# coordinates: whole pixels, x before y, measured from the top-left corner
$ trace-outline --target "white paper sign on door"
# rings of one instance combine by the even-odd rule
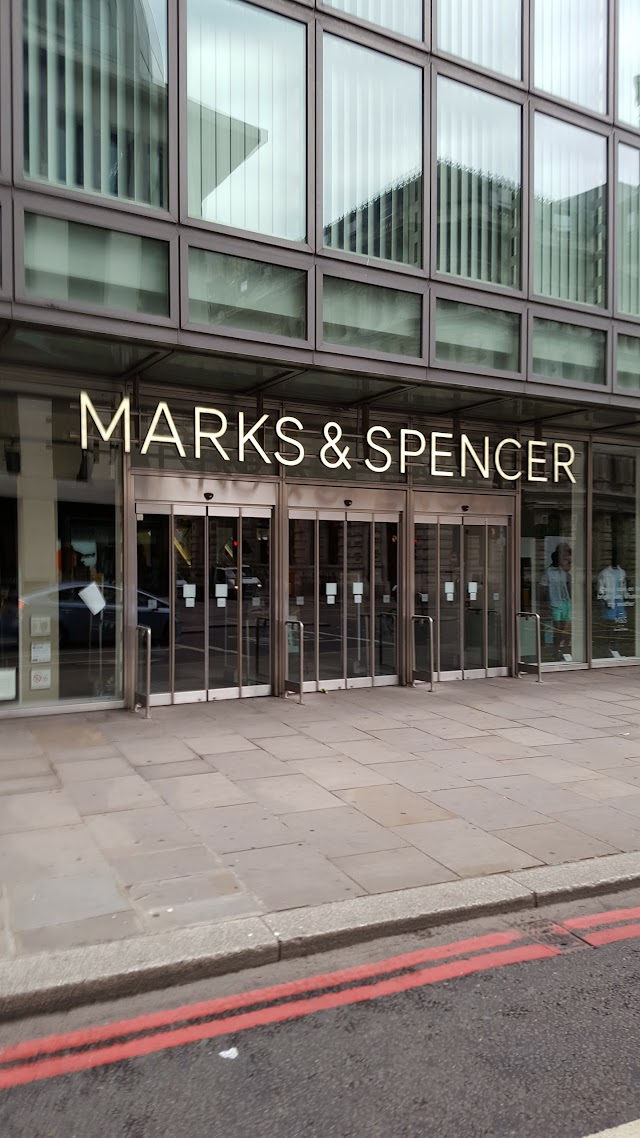
[[[31,642],[31,664],[42,664],[51,662],[51,641],[45,641],[43,642]]]
[[[477,601],[478,587],[478,582],[468,582],[468,589],[469,599],[473,602]]]
[[[30,685],[32,690],[51,689],[51,668],[46,668],[44,669],[31,669],[31,681]]]
[[[445,582],[444,588],[445,590],[445,597],[448,602],[452,602],[454,600],[455,586],[455,582]]]
[[[0,701],[7,701],[16,699],[16,668],[2,668],[0,671]]]
[[[87,607],[93,616],[98,615],[106,606],[106,601],[98,586],[93,582],[79,591],[78,595]]]
[[[326,597],[334,596],[333,597],[337,596],[337,583],[327,583],[325,587]]]

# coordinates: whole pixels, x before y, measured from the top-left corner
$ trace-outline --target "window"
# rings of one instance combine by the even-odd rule
[[[514,372],[520,372],[520,316],[516,313],[493,310],[439,298],[436,302],[436,357],[439,361],[456,363],[465,367]]]
[[[563,100],[603,114],[607,112],[607,25],[608,19],[607,0],[534,0],[535,8],[534,39],[535,66],[534,73],[535,86]]]
[[[438,271],[452,275],[515,288],[520,286],[521,168],[521,107],[494,96],[440,77],[438,83],[437,137],[438,157],[437,185],[438,197]]]
[[[194,323],[233,327],[267,334],[305,339],[306,333],[306,272],[200,249],[189,248],[189,320]]]
[[[534,185],[534,291],[539,294],[584,304],[604,306],[606,302],[607,196],[607,143],[604,137],[537,113],[535,118]]]
[[[148,0],[144,3],[84,3],[80,0],[69,0],[63,4],[23,4],[24,114],[24,169],[28,179],[167,209],[167,21],[166,0]]]
[[[623,658],[634,658],[640,656],[640,609],[637,605],[637,567],[640,494],[638,450],[608,445],[594,446],[593,457],[592,618],[593,635],[592,654],[594,659],[611,661]]]
[[[640,151],[621,144],[618,149],[618,167],[617,204],[618,208],[617,261],[618,292],[617,305],[620,312],[640,316]]]
[[[606,335],[604,331],[551,320],[533,318],[533,372],[536,376],[561,379],[571,383],[606,385]]]
[[[189,215],[194,218],[301,242],[306,236],[306,69],[305,25],[237,0],[187,0],[187,123]]]
[[[521,78],[522,69],[521,18],[522,0],[438,0],[437,19],[438,50],[469,61],[484,69],[497,72],[515,79]]]
[[[616,380],[618,387],[640,392],[640,339],[632,336],[619,334],[617,341],[617,363]]]
[[[25,213],[25,287],[32,296],[90,307],[101,306],[111,309],[166,316],[169,310],[168,287],[168,245],[164,242],[142,236],[114,231],[61,219]]]
[[[423,36],[423,0],[324,0],[328,5],[348,14],[380,26],[405,37],[421,40]]]
[[[638,128],[640,123],[640,9],[636,0],[618,0],[619,25],[618,44],[618,116],[621,121]]]
[[[422,296],[393,289],[325,276],[323,284],[323,298],[324,340],[329,343],[344,345],[371,351],[418,357],[422,355],[421,346],[421,318]]]
[[[324,243],[327,247],[417,266],[421,264],[423,176],[423,102],[421,69],[336,38],[324,36],[324,130],[323,153],[324,187]]]

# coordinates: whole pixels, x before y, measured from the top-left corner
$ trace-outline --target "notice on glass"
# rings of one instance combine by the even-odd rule
[[[222,598],[226,598],[228,595],[228,584],[215,584],[215,595],[218,599]]]
[[[50,617],[44,617],[32,616],[30,622],[30,633],[32,637],[37,636],[51,636],[51,622]]]
[[[300,607],[304,606],[305,602],[305,600],[304,596],[297,596],[296,599],[296,604],[299,608]]]
[[[78,596],[82,600],[93,616],[98,615],[106,606],[106,602],[103,595],[95,582],[93,582],[78,592]]]
[[[185,600],[196,599],[196,584],[183,584],[183,597]]]
[[[195,608],[196,601],[194,597],[185,597],[185,608]]]
[[[336,596],[334,595],[329,595],[329,593],[326,597],[326,602],[331,605],[335,604],[336,600]]]
[[[352,588],[354,596],[363,595],[364,591],[364,584],[361,582],[354,582]]]
[[[51,688],[51,668],[44,668],[42,669],[31,669],[30,684],[31,690],[45,690]]]
[[[0,671],[0,701],[7,701],[16,699],[16,668],[2,668]]]
[[[225,596],[218,596],[216,599],[218,608],[226,608],[227,600]]]
[[[51,641],[44,641],[42,642],[31,642],[31,664],[43,664],[51,662]]]
[[[337,583],[326,583],[325,590],[327,598],[331,596],[337,596]]]

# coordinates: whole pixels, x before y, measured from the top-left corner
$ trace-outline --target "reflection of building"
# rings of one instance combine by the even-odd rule
[[[374,199],[361,205],[342,217],[324,225],[325,245],[372,257],[399,260],[416,265],[421,264],[421,220],[423,196],[423,179],[421,175],[408,175],[404,180],[386,188]]]

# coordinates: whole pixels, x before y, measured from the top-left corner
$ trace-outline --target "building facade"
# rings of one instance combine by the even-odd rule
[[[0,716],[134,705],[144,688],[142,644],[150,632],[152,703],[180,703],[286,692],[364,686],[509,674],[536,661],[535,623],[517,614],[539,614],[543,667],[556,670],[640,663],[640,0],[2,0],[0,21]]]

